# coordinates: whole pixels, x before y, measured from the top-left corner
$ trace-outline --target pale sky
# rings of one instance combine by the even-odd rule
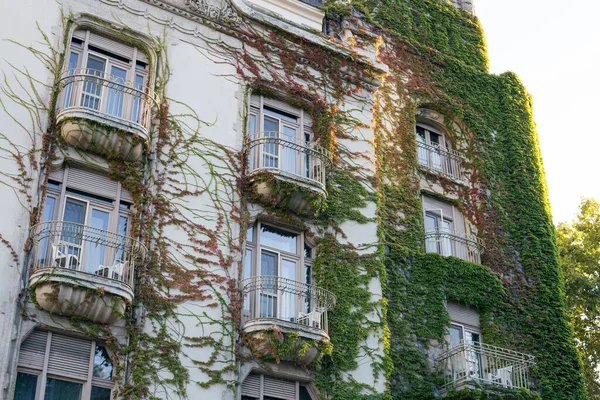
[[[600,121],[596,121],[600,116],[600,0],[475,0],[476,14],[480,19],[486,34],[492,73],[501,73],[510,69],[518,74],[533,97],[535,114],[549,187],[550,199],[555,222],[571,221],[576,216],[581,197],[593,197],[600,201]]]

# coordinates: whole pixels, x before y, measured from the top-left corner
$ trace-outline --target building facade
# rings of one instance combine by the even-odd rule
[[[484,395],[512,398],[582,399],[584,395],[580,368],[566,316],[553,229],[529,96],[514,74],[489,75],[484,38],[471,1],[361,0],[26,0],[8,5],[1,17],[3,63],[0,197],[6,214],[0,229],[0,256],[4,278],[0,282],[0,399],[224,399],[263,400],[480,398]]]

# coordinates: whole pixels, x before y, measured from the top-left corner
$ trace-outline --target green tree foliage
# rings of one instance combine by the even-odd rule
[[[595,199],[583,199],[577,219],[570,224],[563,223],[558,226],[558,241],[563,272],[565,279],[565,287],[567,308],[574,330],[577,348],[583,361],[586,389],[590,399],[600,399],[600,384],[598,370],[600,366],[600,289],[598,285],[600,281],[600,205]]]

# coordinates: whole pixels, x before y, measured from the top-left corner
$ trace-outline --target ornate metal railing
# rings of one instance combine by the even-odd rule
[[[30,234],[33,244],[32,254],[33,270],[44,268],[65,268],[121,281],[133,287],[134,267],[145,262],[147,251],[143,245],[136,240],[126,236],[80,224],[60,221],[50,221],[35,225],[31,229]]]
[[[150,123],[152,106],[156,103],[156,96],[144,83],[127,81],[122,78],[93,69],[83,68],[69,69],[64,73],[59,81],[60,95],[58,102],[58,118],[69,115],[73,112],[81,111],[97,115],[110,120],[129,126],[146,134]]]
[[[281,138],[279,132],[263,132],[250,138],[250,147],[249,172],[262,171],[267,171],[315,186],[325,191],[326,172],[331,163],[329,152],[317,144]]]
[[[312,285],[277,276],[257,276],[243,280],[241,286],[244,302],[243,323],[260,319],[278,320],[318,329],[328,333],[327,311],[332,309],[335,305],[336,299],[335,295],[329,291]]]
[[[474,342],[470,343],[461,342],[458,346],[454,347],[443,353],[436,360],[436,367],[444,374],[444,383],[442,389],[446,390],[470,383],[499,386],[512,389],[525,388],[532,388],[532,383],[529,376],[530,368],[536,363],[535,356],[486,344]]]
[[[481,240],[475,236],[463,233],[457,233],[453,231],[441,229],[426,230],[425,235],[425,251],[429,253],[437,253],[446,256],[454,256],[470,262],[481,263],[481,258],[484,248]]]
[[[463,167],[464,157],[459,151],[444,149],[438,146],[434,146],[421,142],[417,142],[417,154],[419,164],[434,172],[438,172],[451,178],[461,181],[465,179]]]

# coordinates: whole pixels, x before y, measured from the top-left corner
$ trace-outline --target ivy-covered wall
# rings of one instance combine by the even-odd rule
[[[103,337],[122,360],[118,393],[126,398],[159,398],[165,393],[178,398],[192,398],[195,391],[235,393],[241,365],[252,362],[265,367],[295,348],[292,335],[274,348],[272,357],[261,357],[251,350],[261,344],[239,331],[242,303],[239,288],[246,228],[257,218],[296,227],[317,243],[313,282],[337,295],[337,303],[329,318],[331,344],[323,345],[323,356],[307,368],[322,396],[331,399],[426,399],[438,397],[441,377],[431,366],[430,349],[443,344],[449,320],[445,305],[449,299],[474,307],[481,313],[484,342],[533,354],[539,362],[532,376],[538,393],[470,390],[447,395],[456,399],[584,399],[580,368],[565,315],[561,280],[543,170],[529,96],[515,74],[489,75],[484,36],[476,18],[440,0],[353,0],[349,2],[325,2],[326,26],[337,45],[377,48],[377,61],[388,66],[388,74],[351,53],[341,55],[284,29],[245,18],[213,21],[209,15],[196,30],[180,28],[183,17],[158,19],[167,11],[142,12],[151,22],[136,19],[134,32],[154,30],[148,51],[156,53],[153,84],[160,96],[150,133],[148,157],[139,163],[128,164],[109,159],[109,175],[123,184],[135,196],[135,235],[150,248],[149,262],[137,271],[136,300],[126,318],[129,346],[120,346],[107,328],[75,320],[73,330]],[[261,179],[277,188],[277,196],[266,199],[253,193],[253,181],[248,178],[248,95],[252,93],[280,99],[311,114],[315,139],[332,154],[325,198],[299,191],[268,174]],[[475,228],[486,246],[481,265],[424,253],[421,184],[414,128],[418,108],[432,109],[443,115],[450,140],[466,154],[470,181],[465,187],[433,173],[426,178],[440,186]],[[36,168],[18,190],[31,191],[28,183],[41,177],[39,202],[30,206],[32,223],[39,219],[50,161],[67,150],[54,117],[58,86],[53,85],[51,106],[24,105],[48,125],[37,134],[45,147],[35,158]],[[197,52],[198,65],[220,71],[204,78],[227,80],[226,117],[214,110],[216,122],[205,118],[213,100],[208,95],[197,101],[205,83],[188,79],[197,68],[181,62],[185,52]],[[66,55],[48,39],[46,52],[35,52],[57,82]],[[290,196],[305,196],[316,213],[291,213],[287,207]],[[129,10],[108,6],[98,12],[107,18],[126,19]],[[183,99],[171,90],[177,81],[199,86]],[[340,40],[341,21],[353,27],[354,41]],[[77,18],[70,14],[58,41],[65,41]],[[371,376],[364,378],[365,364]]]
[[[449,299],[475,307],[481,312],[484,342],[534,354],[538,362],[534,374],[535,387],[544,399],[584,399],[580,366],[574,348],[571,329],[565,316],[562,283],[542,161],[532,111],[531,99],[517,76],[509,72],[498,76],[488,74],[484,36],[476,18],[441,1],[394,0],[374,2],[355,0],[352,5],[363,12],[384,38],[378,59],[390,67],[383,89],[378,92],[379,106],[376,122],[380,229],[381,241],[390,248],[384,259],[388,279],[386,285],[388,325],[391,333],[390,354],[394,366],[390,380],[391,397],[421,399],[435,397],[437,377],[431,373],[427,358],[431,340],[442,340],[449,320],[443,303]],[[447,133],[453,145],[466,155],[470,178],[469,187],[461,187],[440,176],[426,176],[441,186],[448,197],[459,199],[458,208],[476,227],[486,247],[481,267],[460,260],[423,254],[423,226],[414,124],[418,107],[436,110],[446,117]],[[466,392],[455,398],[481,398]],[[338,8],[331,12],[344,12]]]

